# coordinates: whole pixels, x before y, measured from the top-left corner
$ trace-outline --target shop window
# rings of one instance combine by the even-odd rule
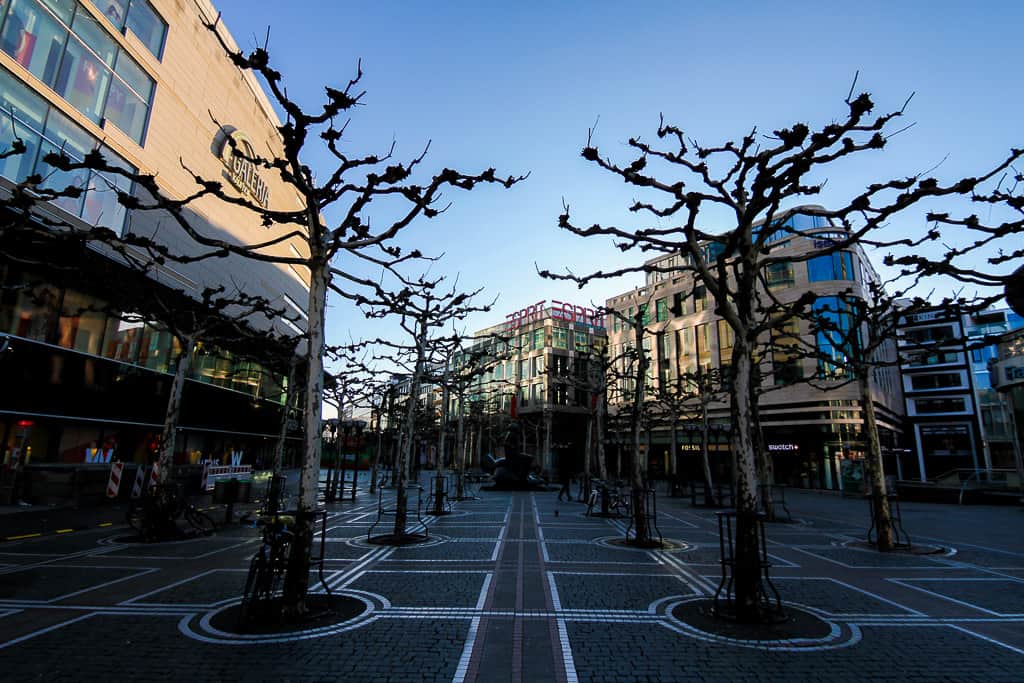
[[[852,253],[848,251],[838,251],[833,253],[812,258],[807,262],[808,272],[809,282],[841,280],[856,280]]]
[[[27,289],[21,289],[18,293],[14,311],[12,333],[23,338],[45,342],[49,342],[53,327],[57,320],[57,307],[59,299],[59,291],[55,288],[45,285]]]
[[[145,324],[141,321],[127,320],[113,317],[108,319],[103,337],[103,356],[115,360],[128,363],[135,363],[138,357],[139,349]]]
[[[147,324],[144,328],[140,342],[140,349],[138,365],[161,372],[167,372],[171,369],[170,365],[172,344],[171,340],[172,336],[169,332]]]
[[[63,298],[61,314],[58,326],[58,345],[67,348],[95,355],[99,354],[107,321],[107,315],[103,309],[106,304],[74,291],[66,291]]]

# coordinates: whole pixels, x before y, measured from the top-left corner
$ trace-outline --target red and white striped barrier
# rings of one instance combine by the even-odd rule
[[[204,463],[201,476],[201,490],[207,490],[208,486],[208,482],[209,470],[210,467],[209,463]]]
[[[158,482],[159,478],[159,462],[154,462],[152,468],[149,483],[149,487],[152,488],[156,486]]]
[[[115,498],[118,494],[124,467],[124,463],[112,463],[111,472],[106,492],[106,496],[109,498]]]
[[[145,472],[146,468],[144,464],[140,464],[137,468],[134,482],[131,494],[131,498],[135,499],[141,497],[145,482]]]

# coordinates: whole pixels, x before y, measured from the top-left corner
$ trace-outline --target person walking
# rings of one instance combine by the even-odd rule
[[[561,487],[558,493],[558,500],[561,501],[564,494],[565,500],[568,502],[572,500],[571,491],[570,492],[571,477],[569,469],[563,465],[559,470],[559,475]]]

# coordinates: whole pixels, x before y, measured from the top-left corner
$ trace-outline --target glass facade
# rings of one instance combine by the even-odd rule
[[[819,376],[826,378],[848,377],[848,371],[845,367],[846,360],[853,356],[855,339],[852,332],[854,321],[851,304],[840,297],[820,297],[815,302],[813,310],[814,315],[820,322],[816,337]]]
[[[166,329],[141,319],[114,315],[105,302],[72,289],[63,289],[44,283],[30,274],[9,269],[0,280],[0,334],[6,334],[164,373],[173,371],[172,360],[180,349],[179,343]],[[254,362],[237,358],[222,349],[200,345],[190,375],[194,379],[278,403],[283,401],[280,379]]]
[[[0,175],[14,182],[21,182],[34,173],[42,178],[41,187],[59,191],[71,186],[85,191],[78,197],[61,197],[54,200],[54,204],[91,224],[109,228],[118,234],[122,233],[127,213],[117,200],[117,191],[131,192],[132,183],[121,176],[110,176],[83,169],[68,172],[58,171],[43,160],[48,153],[62,153],[73,161],[81,161],[85,155],[98,146],[97,142],[54,107],[4,70],[0,69],[0,148],[8,149],[17,138],[25,144],[25,152],[0,160]],[[100,146],[100,150],[108,164],[134,172],[134,168],[107,148]]]
[[[146,0],[91,0],[94,4],[114,26],[117,30],[123,33],[129,28],[157,59],[161,59],[167,31],[167,25]]]
[[[808,271],[808,278],[810,282],[840,280],[855,280],[854,261],[852,253],[847,251],[841,251],[809,259],[807,263]]]
[[[85,8],[70,0],[11,0],[0,14],[0,48],[8,54],[85,116],[100,126],[106,120],[117,127],[138,144],[143,144],[155,83],[135,60],[127,54]]]

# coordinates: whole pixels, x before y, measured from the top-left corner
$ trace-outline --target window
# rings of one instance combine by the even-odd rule
[[[519,366],[519,379],[523,380],[531,378],[530,369],[530,359],[525,359],[520,361]]]
[[[807,263],[809,281],[855,280],[852,252],[839,251],[833,253],[811,258]]]
[[[542,326],[534,330],[533,335],[533,349],[538,350],[545,348],[545,328]]]
[[[799,334],[799,323],[795,320],[790,320],[783,325],[772,330],[771,335],[772,345],[771,349],[773,381],[776,386],[790,385],[803,377],[803,371],[798,344]]]
[[[545,370],[544,356],[535,356],[533,360],[534,368],[534,376],[541,376],[544,374]]]
[[[95,355],[99,354],[107,317],[103,310],[106,304],[74,291],[65,291],[62,304],[58,333],[58,345],[67,348]]]
[[[686,298],[682,292],[677,292],[673,294],[673,299],[671,309],[672,316],[681,316],[686,315]]]
[[[588,334],[584,332],[575,332],[574,336],[575,338],[575,343],[574,347],[577,352],[585,353],[589,350],[589,346]]]
[[[711,348],[710,337],[711,323],[705,323],[695,327],[695,341],[697,360],[698,366],[706,369],[711,367]]]
[[[694,305],[693,309],[695,313],[703,311],[707,308],[707,291],[705,286],[701,285],[698,285],[693,287],[693,293]]]
[[[121,176],[108,176],[83,169],[67,172],[58,171],[44,162],[42,157],[51,152],[62,152],[74,161],[81,161],[85,154],[98,147],[108,163],[135,172],[134,168],[107,148],[99,146],[97,141],[57,110],[49,106],[26,86],[0,68],[0,144],[6,149],[13,140],[12,128],[26,145],[26,152],[0,161],[0,174],[15,182],[21,181],[34,172],[45,179],[42,187],[58,190],[71,186],[85,190],[80,197],[60,197],[51,203],[94,225],[107,227],[120,235],[128,212],[117,200],[117,191],[130,193],[132,184]]]
[[[649,305],[645,303],[640,306],[642,324],[646,326],[651,323],[651,317],[649,307]]]
[[[791,287],[795,284],[795,280],[793,264],[787,261],[769,264],[766,268],[765,274],[768,288],[772,290]]]
[[[950,398],[920,399],[913,400],[917,414],[959,413],[966,412],[965,398],[953,397]]]
[[[0,31],[0,47],[89,119],[98,124],[105,119],[120,129],[136,142],[142,144],[154,88],[153,80],[116,42],[88,12],[71,0],[46,0],[45,6],[36,0],[14,0]]]
[[[563,349],[568,349],[568,332],[565,328],[555,327],[553,330],[553,342],[552,344],[554,348]]]
[[[960,373],[952,373],[924,374],[912,375],[910,379],[912,390],[918,391],[941,389],[946,389],[956,387],[963,387],[965,384],[963,378]]]
[[[853,333],[854,321],[851,302],[838,297],[820,297],[814,302],[813,313],[819,321],[819,328],[816,334],[816,344],[819,357],[818,364],[819,377],[830,378],[839,378],[848,377],[849,371],[845,366],[848,358],[853,357],[858,334]]]
[[[125,33],[125,29],[130,29],[157,59],[161,59],[167,31],[167,25],[146,0],[93,0],[93,4],[98,7],[119,32]]]
[[[719,365],[724,366],[731,363],[735,336],[732,329],[724,319],[717,321],[719,349]]]
[[[655,301],[656,307],[656,322],[662,322],[668,320],[668,306],[666,298],[661,298]]]
[[[904,330],[903,337],[906,342],[918,344],[924,344],[946,342],[954,340],[956,338],[954,326],[950,325],[944,325]]]
[[[910,366],[915,367],[955,363],[959,362],[959,353],[952,351],[938,351],[934,352],[917,352],[909,354],[907,362]]]

